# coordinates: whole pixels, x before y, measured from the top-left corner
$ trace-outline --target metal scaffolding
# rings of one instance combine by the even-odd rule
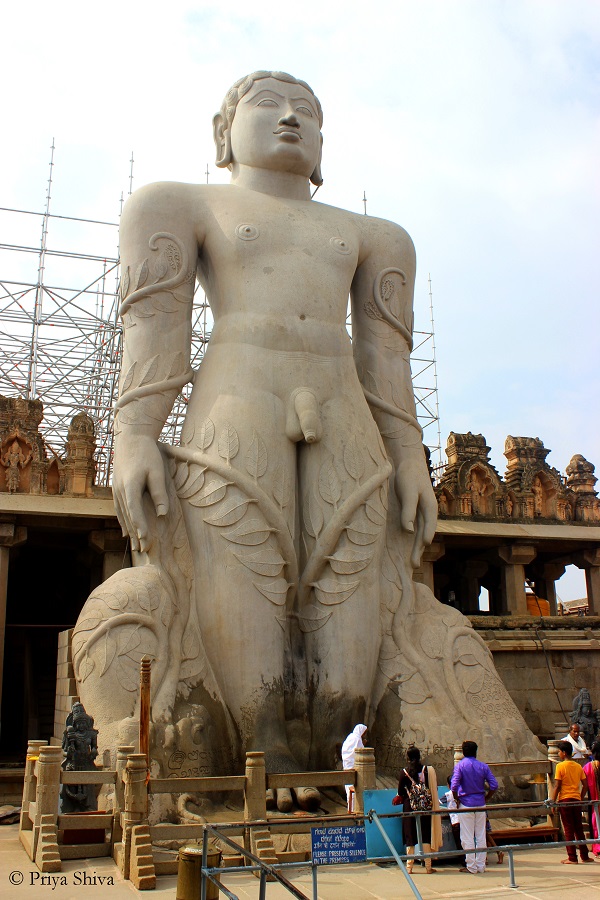
[[[118,318],[119,296],[118,223],[51,213],[51,199],[55,149],[53,141],[44,212],[0,207],[2,238],[0,245],[0,394],[10,397],[39,398],[45,406],[41,432],[50,454],[63,456],[70,421],[77,412],[85,411],[95,422],[97,475],[96,484],[110,484],[113,451],[112,412],[117,396],[122,347],[122,328]],[[194,298],[192,364],[198,366],[208,337],[206,323],[206,301],[200,290]],[[192,386],[187,386],[178,398],[163,432],[166,440],[175,441]],[[41,237],[34,236],[41,225]]]
[[[433,306],[432,284],[430,275],[428,276],[429,320],[427,331],[415,329],[413,333],[414,345],[411,357],[411,366],[415,399],[418,418],[423,429],[424,441],[429,449],[434,474],[443,469],[439,407],[436,351]],[[425,317],[417,294],[415,305],[417,321],[421,316]]]
[[[51,455],[63,456],[70,420],[82,410],[94,420],[97,445],[97,484],[107,486],[111,480],[113,451],[112,415],[117,396],[122,350],[122,327],[118,317],[119,279],[118,223],[58,214],[51,211],[55,147],[52,143],[44,211],[40,212],[0,207],[0,394],[10,397],[38,398],[45,404],[41,433]],[[431,452],[434,469],[442,463],[431,283],[429,278],[429,328],[414,331],[415,346],[411,359],[418,418],[424,430],[424,439]],[[193,304],[191,365],[198,368],[211,332],[212,319],[204,293],[197,287]],[[170,443],[178,443],[192,386],[187,384],[178,397],[161,436]],[[418,324],[425,317],[417,294],[416,315]],[[129,194],[133,179],[133,153],[129,173]]]

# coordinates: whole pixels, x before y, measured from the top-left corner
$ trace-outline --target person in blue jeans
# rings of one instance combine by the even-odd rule
[[[463,758],[455,766],[451,780],[451,788],[460,809],[466,809],[484,806],[498,788],[498,782],[487,764],[477,760],[477,744],[473,741],[465,740],[462,745]],[[462,848],[486,848],[486,814],[484,810],[460,814],[460,836]],[[481,851],[466,853],[466,870],[472,874],[481,874],[485,871],[487,856],[485,849]]]

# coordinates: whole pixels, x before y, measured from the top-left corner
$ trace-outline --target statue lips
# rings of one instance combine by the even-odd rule
[[[302,138],[298,131],[294,130],[288,126],[280,128],[273,132],[276,135],[280,136],[285,140],[291,142],[298,142],[302,140]]]

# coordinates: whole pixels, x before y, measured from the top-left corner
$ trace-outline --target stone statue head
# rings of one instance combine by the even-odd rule
[[[280,100],[291,99],[291,93],[297,93],[298,97],[294,98],[298,123],[306,127],[306,139],[302,141],[302,150],[313,161],[307,174],[313,184],[319,186],[324,182],[321,173],[321,159],[322,137],[320,131],[323,120],[321,104],[308,84],[284,72],[257,71],[236,81],[227,93],[219,111],[213,118],[213,130],[217,153],[216,166],[223,168],[232,168],[236,155],[235,137],[233,125],[240,102],[246,97],[245,103],[252,100],[257,94],[264,94],[255,105],[272,109],[272,119],[277,120],[279,114],[277,109],[280,93],[287,95]],[[252,148],[245,146],[244,150],[254,150],[254,159],[261,151],[261,143],[259,134],[254,134],[255,141],[249,141],[250,132],[240,127],[240,141],[253,144]],[[281,146],[294,143],[293,134],[289,139],[282,135],[279,142]],[[266,128],[268,138],[274,133],[271,127]],[[265,169],[277,164],[272,159]],[[238,143],[237,154],[243,148]],[[276,90],[278,81],[281,91]],[[291,91],[296,86],[298,91]],[[265,85],[259,85],[263,80]]]

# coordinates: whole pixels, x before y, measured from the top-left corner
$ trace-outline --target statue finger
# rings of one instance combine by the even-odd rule
[[[157,516],[165,516],[168,511],[169,503],[164,474],[164,470],[161,463],[160,468],[153,466],[148,473],[148,489],[151,497],[154,504]]]
[[[417,508],[418,493],[412,484],[407,485],[405,481],[400,482],[398,475],[397,477],[397,495],[400,503],[401,511],[401,526],[403,530],[409,533],[413,533]]]
[[[143,509],[141,492],[137,493],[130,492],[131,496],[126,496],[127,502],[124,508],[131,524],[130,533],[133,550],[144,552],[147,535],[147,521]]]
[[[119,497],[119,494],[113,484],[113,500],[118,520],[122,530],[123,537],[129,537],[128,525],[121,504]]]
[[[416,568],[420,567],[422,555],[425,547],[423,538],[424,530],[424,517],[420,508],[418,508],[416,516],[416,523],[415,538],[413,544],[413,549],[411,557],[411,567]]]
[[[437,502],[435,498],[428,498],[423,503],[423,516],[424,520],[423,539],[425,546],[429,546],[433,542],[437,526]]]

